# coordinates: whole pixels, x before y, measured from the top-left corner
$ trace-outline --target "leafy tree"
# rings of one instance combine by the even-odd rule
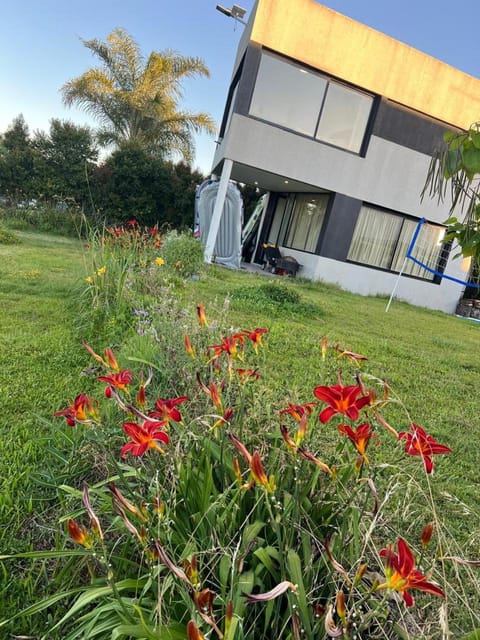
[[[69,81],[61,89],[65,104],[69,106],[75,104],[84,109],[98,119],[102,125],[98,138],[102,145],[114,144],[119,147],[126,142],[132,142],[165,159],[178,154],[189,162],[192,158],[194,148],[193,133],[204,131],[213,134],[215,130],[214,122],[207,113],[191,113],[181,109],[179,103],[182,97],[181,83],[184,79],[196,76],[208,76],[209,72],[203,61],[195,57],[185,57],[171,51],[153,52],[145,59],[137,43],[123,29],[117,28],[108,35],[106,43],[97,39],[82,40],[84,44],[103,65],[89,69],[80,76]]]
[[[436,196],[443,201],[448,194],[451,199],[450,216],[445,223],[447,227],[444,242],[456,241],[460,249],[460,254],[466,257],[471,257],[474,265],[480,265],[480,123],[476,123],[467,132],[447,132],[444,136],[444,147],[436,153],[432,160],[428,174],[423,194],[427,193],[432,196]]]
[[[28,127],[21,113],[13,122],[3,135],[1,139],[2,152],[0,154],[0,193],[13,201],[17,201],[28,198],[33,197],[34,193],[34,150],[30,139]]]
[[[152,156],[140,146],[131,143],[123,145],[113,152],[103,165],[95,168],[92,181],[95,205],[99,212],[110,222],[124,223],[133,218],[143,225],[157,225],[176,229],[193,225],[195,186],[203,181],[203,176],[199,171],[194,171],[185,163],[174,164]]]
[[[88,178],[98,157],[98,151],[95,144],[93,132],[87,127],[76,125],[70,122],[52,118],[50,122],[50,130],[48,134],[41,132],[36,132],[33,143],[34,147],[37,151],[37,158],[36,156],[38,188],[43,197],[50,199],[73,199],[80,204],[86,202],[88,195]]]

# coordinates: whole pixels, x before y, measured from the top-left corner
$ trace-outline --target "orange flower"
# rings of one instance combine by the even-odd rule
[[[195,357],[195,352],[192,346],[188,335],[185,335],[184,338],[184,342],[187,353],[192,357]]]
[[[206,348],[209,350],[213,350],[213,354],[208,363],[218,359],[225,353],[230,367],[234,357],[240,360],[244,359],[239,354],[237,344],[244,337],[240,334],[236,334],[231,336],[222,337],[222,341],[220,344],[210,345]]]
[[[125,458],[129,451],[133,456],[142,456],[147,450],[151,448],[155,449],[161,453],[164,453],[163,449],[159,446],[159,442],[169,445],[169,436],[163,429],[166,424],[166,421],[149,421],[145,420],[142,425],[136,423],[128,422],[123,424],[123,430],[132,440],[124,445],[121,450],[121,456]]]
[[[262,376],[258,373],[258,369],[248,369],[239,368],[235,369],[235,373],[237,373],[242,382],[244,382],[248,379],[253,379],[258,380]]]
[[[412,433],[400,432],[398,438],[406,440],[405,449],[405,454],[416,456],[420,456],[423,460],[425,469],[427,474],[431,474],[435,466],[430,456],[437,454],[446,454],[452,452],[450,448],[444,445],[439,444],[432,436],[427,434],[419,425],[412,423],[410,427]]]
[[[91,536],[83,525],[78,525],[74,520],[70,518],[67,522],[67,528],[70,536],[73,541],[87,548],[91,548],[92,544]]]
[[[284,415],[286,414],[290,415],[299,422],[306,416],[310,416],[314,407],[319,403],[313,402],[302,405],[289,404],[287,408],[283,409],[279,412],[280,415]]]
[[[243,331],[242,334],[250,340],[252,341],[253,345],[255,351],[258,352],[258,347],[263,346],[262,339],[262,335],[267,334],[268,330],[264,328],[257,328],[252,331]]]
[[[190,620],[187,625],[187,639],[190,640],[205,640],[205,637],[200,631],[193,620]]]
[[[343,350],[337,343],[334,347],[334,350],[338,352],[338,357],[346,357],[350,359],[358,365],[360,362],[369,360],[366,356],[352,352],[347,350]]]
[[[333,477],[334,473],[330,467],[316,457],[311,453],[304,449],[299,446],[298,452],[303,458],[313,463],[326,473]]]
[[[182,417],[180,411],[176,408],[176,406],[190,399],[186,396],[169,399],[156,399],[155,406],[156,410],[150,413],[151,417],[162,419],[168,422],[171,420],[180,424],[182,423]]]
[[[366,456],[366,448],[369,440],[373,437],[378,437],[371,431],[371,425],[367,423],[361,423],[356,429],[352,429],[349,425],[339,425],[338,430],[347,436],[353,443],[356,449],[368,464],[368,460]]]
[[[407,607],[413,606],[415,600],[408,590],[418,590],[442,597],[446,597],[444,593],[436,584],[427,581],[427,579],[419,570],[415,568],[415,562],[413,554],[407,544],[403,539],[399,538],[397,543],[398,553],[393,550],[393,546],[389,545],[380,551],[380,556],[385,558],[385,569],[386,581],[377,587],[377,590],[390,589],[401,593]]]
[[[114,355],[111,349],[107,348],[103,351],[107,361],[105,360],[94,351],[87,343],[83,342],[82,344],[94,359],[107,369],[111,369],[114,371],[119,371],[119,367]]]
[[[223,389],[223,383],[217,386],[214,382],[210,382],[208,388],[202,381],[199,373],[197,373],[197,380],[200,386],[205,393],[210,396],[212,402],[217,410],[219,414],[224,414],[223,405],[221,397],[221,393]]]
[[[264,487],[267,491],[269,493],[273,492],[275,488],[275,482],[272,474],[269,478],[265,473],[260,455],[257,450],[253,454],[250,454],[243,443],[231,433],[227,433],[236,448],[243,456],[249,465],[252,476],[256,483]]]
[[[319,416],[320,421],[324,424],[328,422],[335,414],[339,413],[345,415],[353,421],[357,420],[359,416],[359,411],[371,401],[369,395],[357,398],[363,392],[359,385],[344,386],[340,384],[330,386],[318,386],[314,388],[314,395],[320,400],[330,405],[323,410]]]
[[[430,543],[434,528],[434,522],[430,522],[425,525],[425,526],[422,532],[421,537],[421,542],[423,546],[423,547],[427,547]]]
[[[79,394],[75,399],[72,405],[63,410],[55,412],[53,416],[64,416],[68,426],[73,426],[78,422],[85,424],[90,424],[98,420],[98,415],[95,406],[95,401],[85,394]]]
[[[200,326],[208,326],[208,322],[206,318],[204,305],[200,302],[197,306],[197,314]]]
[[[105,397],[111,397],[112,393],[112,388],[119,389],[117,390],[128,392],[127,386],[132,382],[134,378],[133,373],[129,370],[122,370],[122,371],[105,376],[99,376],[96,378],[100,381],[104,382],[108,385],[105,390]]]

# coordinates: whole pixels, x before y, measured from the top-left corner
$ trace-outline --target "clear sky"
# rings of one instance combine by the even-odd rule
[[[79,124],[94,124],[82,111],[63,108],[59,90],[64,83],[94,65],[95,61],[80,39],[105,38],[113,28],[122,27],[137,41],[144,53],[172,49],[184,54],[202,57],[211,72],[210,79],[194,79],[185,84],[185,107],[193,111],[208,111],[220,123],[236,50],[243,26],[215,10],[217,0],[1,0],[0,7],[0,132],[4,131],[17,115],[22,113],[31,130],[48,130],[50,118],[68,119]],[[324,0],[322,4],[364,23],[468,73],[480,78],[480,0],[401,0]],[[199,135],[195,165],[208,174],[214,152],[214,138]],[[255,0],[234,0],[250,12]],[[234,4],[228,0],[218,0],[226,8]]]

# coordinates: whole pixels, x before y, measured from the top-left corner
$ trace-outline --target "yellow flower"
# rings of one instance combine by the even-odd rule
[[[106,268],[107,267],[103,266],[96,271],[97,275],[101,276],[105,274],[106,272]]]
[[[85,279],[85,280],[88,284],[92,284],[93,282],[93,278],[90,276]]]
[[[162,257],[157,257],[155,260],[155,264],[159,266],[160,266],[164,265],[165,261],[164,260]]]

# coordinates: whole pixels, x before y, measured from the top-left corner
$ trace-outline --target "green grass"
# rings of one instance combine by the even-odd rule
[[[59,473],[65,472],[62,461],[49,459],[48,440],[52,439],[51,415],[72,393],[72,386],[76,385],[83,355],[73,329],[75,308],[72,291],[83,271],[80,244],[63,238],[30,233],[15,232],[21,243],[14,245],[0,245],[1,274],[0,279],[0,395],[2,408],[0,426],[0,546],[4,552],[18,552],[41,546],[50,547],[55,540],[57,526],[56,517],[48,512],[56,499],[56,491],[38,485],[34,478],[52,469]],[[0,571],[0,617],[24,606],[31,596],[38,595],[36,580],[40,577],[21,564]]]
[[[439,458],[433,484],[440,516],[461,546],[463,557],[477,558],[480,541],[477,468],[480,431],[477,398],[480,379],[478,352],[480,325],[395,301],[389,313],[385,313],[386,299],[360,297],[324,284],[237,272],[213,266],[198,280],[190,280],[175,293],[190,312],[199,301],[204,303],[210,321],[242,329],[269,328],[263,375],[271,394],[266,398],[265,411],[270,418],[288,402],[311,402],[313,386],[333,382],[321,378],[321,340],[325,335],[330,343],[368,356],[366,371],[389,382],[394,393],[404,402],[412,420],[454,450],[452,455]],[[77,293],[84,277],[81,243],[69,239],[33,233],[15,232],[19,244],[1,244],[0,314],[0,395],[3,404],[0,430],[0,542],[3,554],[55,546],[59,536],[56,482],[69,475],[68,441],[61,442],[66,429],[51,419],[51,415],[79,392],[79,373],[89,360],[80,345]],[[52,572],[33,570],[26,564],[5,563],[0,574],[0,592],[9,595],[0,599],[0,619],[17,610],[39,595]],[[405,414],[392,408],[385,416],[399,432],[409,427]],[[126,328],[124,338],[127,349],[136,343],[131,331]],[[319,426],[319,440],[329,442],[328,429]],[[406,498],[393,497],[393,510]],[[406,468],[415,466],[419,460],[406,460]],[[95,344],[99,350],[109,345]]]

